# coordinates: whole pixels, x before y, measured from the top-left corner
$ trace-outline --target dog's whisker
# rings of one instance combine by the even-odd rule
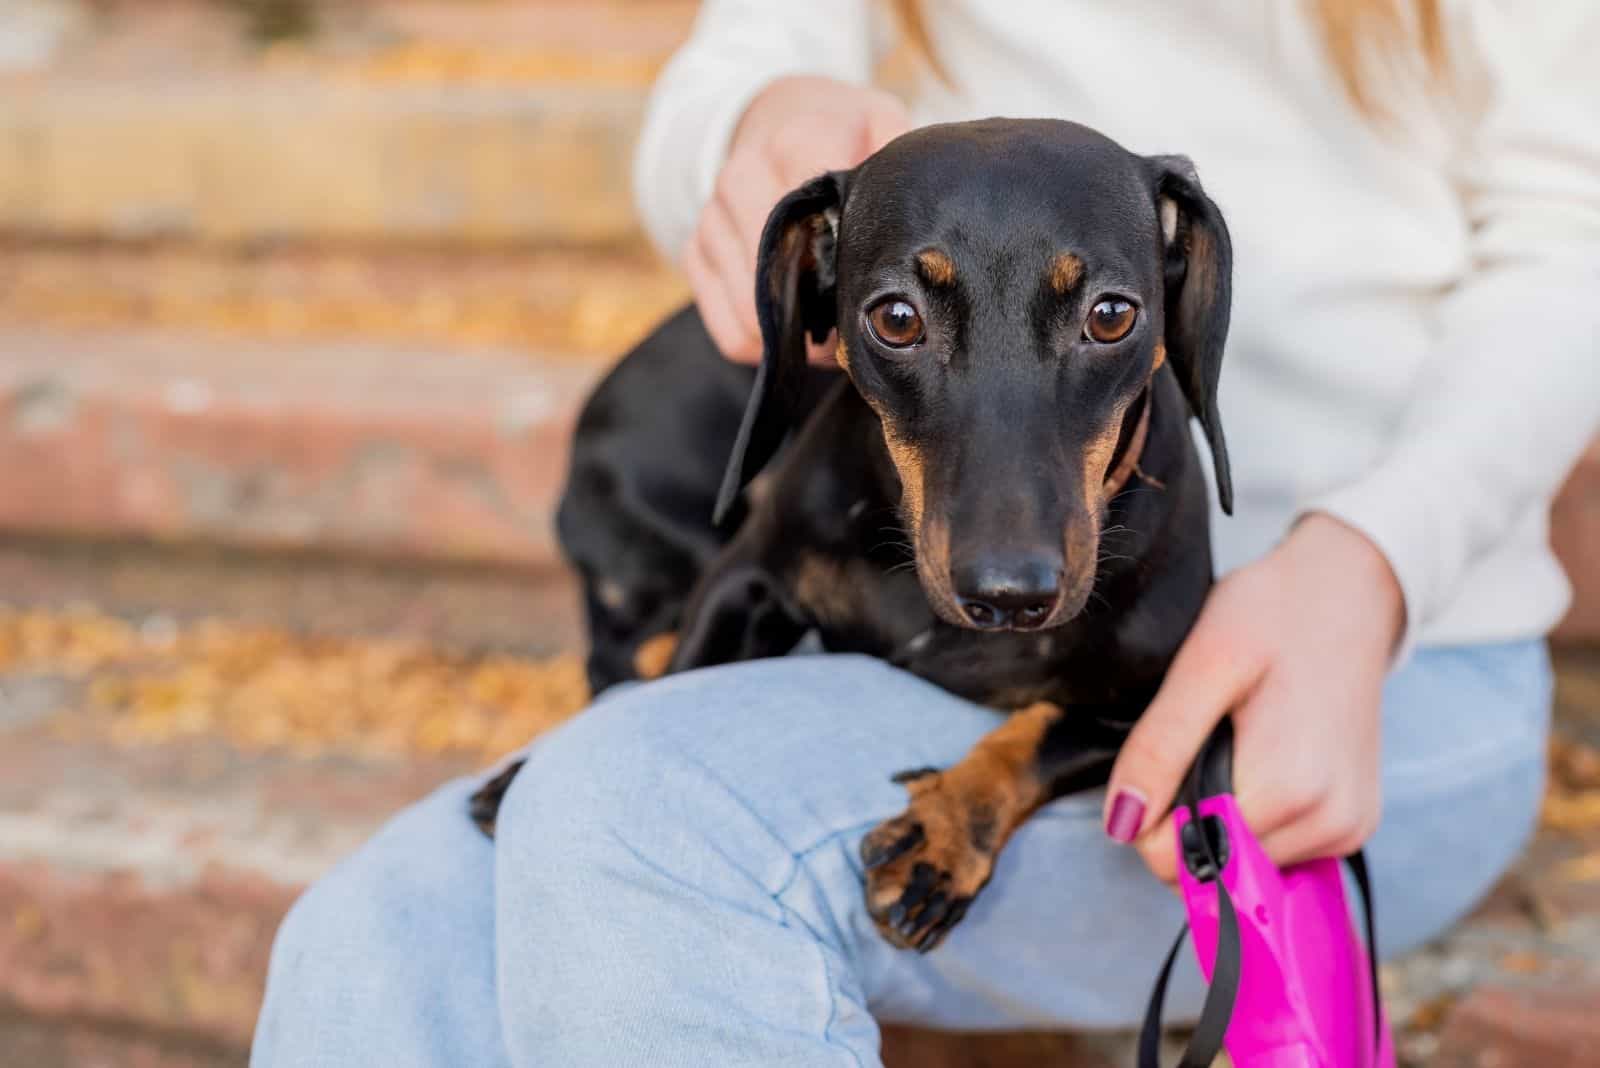
[[[914,547],[908,542],[887,541],[878,543],[872,548],[871,552],[876,553],[886,549],[897,549],[909,555],[914,555]]]

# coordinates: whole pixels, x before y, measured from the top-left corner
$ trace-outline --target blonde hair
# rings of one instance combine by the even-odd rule
[[[1304,0],[1323,46],[1348,98],[1368,118],[1384,118],[1389,111],[1374,92],[1373,75],[1382,67],[1385,73],[1419,56],[1429,88],[1442,84],[1450,76],[1440,0]],[[933,48],[925,20],[922,0],[891,0],[911,49],[922,57],[942,80],[949,80]]]

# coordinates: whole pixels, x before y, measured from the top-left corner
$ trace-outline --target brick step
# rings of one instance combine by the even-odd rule
[[[497,652],[540,657],[579,650],[583,641],[575,578],[564,568],[532,569],[389,560],[319,552],[270,553],[205,545],[162,545],[148,542],[0,535],[0,609],[23,607],[68,614],[87,606],[115,618],[145,621],[157,631],[219,618],[238,625],[339,638],[381,637],[469,653]]]
[[[26,1016],[0,1012],[0,1051],[6,1055],[6,1063],[34,1068],[245,1068],[247,1058],[243,1049],[194,1041],[144,1029],[110,1026],[94,1021]]]
[[[677,273],[643,246],[607,250],[473,247],[386,243],[277,242],[247,247],[187,242],[22,240],[0,240],[0,326],[81,328],[108,330],[174,329],[285,342],[356,340],[435,348],[445,352],[500,347],[610,362],[688,296]]]
[[[285,346],[178,334],[77,332],[16,328],[0,334],[0,527],[16,532],[135,536],[170,542],[209,542],[277,549],[328,549],[540,568],[555,564],[552,522],[575,410],[599,371],[591,365],[500,350],[444,357],[428,349],[356,344]]]
[[[638,240],[627,182],[631,152],[648,82],[689,26],[695,5],[682,2],[539,2],[459,11],[444,3],[317,5],[319,33],[266,48],[250,42],[220,4],[108,3],[97,17],[84,5],[31,2],[1,53],[0,151],[0,230],[62,235],[167,236],[219,240],[346,237],[616,245]]]
[[[21,1017],[33,1027],[17,1041],[149,1046],[154,1064],[186,1063],[187,1049],[242,1051],[254,1026],[272,934],[297,892],[362,842],[395,810],[446,780],[484,766],[576,711],[584,699],[581,669],[570,653],[546,660],[501,652],[441,648],[417,639],[405,621],[383,621],[364,635],[303,631],[221,618],[187,619],[167,612],[116,616],[82,604],[67,611],[0,609],[0,1044],[9,1038],[4,1021]],[[64,592],[59,576],[20,593],[48,600]]]
[[[268,754],[249,755],[210,740],[145,746],[63,741],[41,724],[7,733],[0,756],[0,929],[0,1005],[39,1019],[78,1018],[200,1037],[237,1049],[246,1045],[254,1025],[273,931],[300,888],[365,839],[395,809],[476,762],[449,760],[364,761],[338,756],[307,759]]]

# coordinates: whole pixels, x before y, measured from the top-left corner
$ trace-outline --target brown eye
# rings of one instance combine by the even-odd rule
[[[1130,332],[1137,318],[1137,310],[1129,301],[1113,298],[1098,301],[1091,310],[1084,328],[1085,338],[1106,345],[1120,340]]]
[[[874,336],[885,345],[892,348],[907,348],[922,340],[924,332],[923,322],[916,309],[907,301],[897,298],[889,298],[875,305],[868,311],[868,322]]]

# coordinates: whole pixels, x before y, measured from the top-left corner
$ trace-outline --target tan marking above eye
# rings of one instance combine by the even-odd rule
[[[934,286],[949,286],[954,284],[956,276],[955,265],[948,255],[938,249],[928,249],[918,253],[916,259],[919,272],[925,281]]]
[[[1104,344],[1114,343],[1127,336],[1137,319],[1137,308],[1130,302],[1116,297],[1107,297],[1097,301],[1090,311],[1085,323],[1084,334],[1087,339]]]
[[[1064,295],[1076,287],[1081,280],[1085,270],[1083,261],[1075,254],[1069,252],[1057,255],[1051,262],[1048,278],[1051,289],[1059,295]]]
[[[922,318],[916,308],[904,298],[891,297],[878,302],[870,309],[867,316],[870,329],[876,338],[885,345],[892,348],[907,348],[922,340],[924,329]]]

